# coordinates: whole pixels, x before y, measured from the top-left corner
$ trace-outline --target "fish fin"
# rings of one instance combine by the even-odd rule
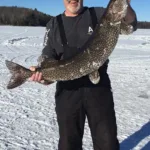
[[[15,63],[11,61],[6,60],[5,63],[7,67],[12,75],[12,76],[9,81],[7,87],[7,89],[12,89],[16,87],[21,85],[22,84],[26,81],[26,77],[25,79],[24,74],[27,69],[22,66],[19,66],[21,65]]]
[[[38,82],[44,85],[49,85],[55,82],[44,80],[40,80],[42,81]]]
[[[57,64],[58,60],[54,60],[50,59],[45,56],[40,56],[39,61],[40,59],[39,63],[39,67],[43,68],[41,69],[53,67]]]
[[[89,74],[89,78],[92,83],[94,84],[98,84],[100,80],[100,75],[98,71],[98,70],[95,71]]]
[[[128,35],[132,33],[133,33],[134,29],[132,25],[130,25],[126,24],[123,20],[121,23],[120,31],[121,29],[120,34]]]

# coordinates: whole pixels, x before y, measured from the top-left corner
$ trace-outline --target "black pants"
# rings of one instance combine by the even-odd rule
[[[62,91],[58,94],[56,94],[56,111],[59,128],[60,139],[59,140],[58,150],[82,150],[82,141],[84,129],[85,119],[86,115],[88,120],[88,121],[91,132],[94,150],[119,150],[119,143],[117,137],[116,117],[115,116],[114,105],[112,93],[110,89],[101,87],[96,87],[98,88],[82,88],[74,90],[64,90]]]

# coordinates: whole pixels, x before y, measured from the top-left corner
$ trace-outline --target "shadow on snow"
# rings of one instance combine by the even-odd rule
[[[142,140],[148,136],[150,135],[150,121],[148,122],[140,129],[126,139],[120,143],[120,149],[123,150],[131,150],[139,144],[141,140]],[[149,142],[140,150],[150,150],[150,142]]]

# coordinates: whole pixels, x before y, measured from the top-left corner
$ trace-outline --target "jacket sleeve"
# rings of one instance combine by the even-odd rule
[[[137,29],[137,17],[135,12],[131,6],[130,3],[128,6],[127,13],[124,19],[124,21],[125,23],[133,26],[135,32]]]
[[[133,27],[135,32],[137,29],[137,17],[135,12],[131,6],[130,3],[128,7],[127,13],[124,19],[123,19],[126,24],[134,26]],[[97,15],[98,23],[100,21],[102,16],[105,11],[105,8],[101,7],[95,7],[96,17]]]
[[[44,47],[43,46],[42,52],[38,59],[39,64],[41,62],[43,57],[45,57],[49,59],[55,60],[57,58],[57,54],[55,49],[53,47],[53,43],[52,39],[53,33],[53,20],[55,19],[51,18],[51,20],[47,23],[46,28],[44,39],[43,45]]]
[[[99,23],[105,11],[105,8],[101,7],[94,7],[96,14],[97,20]]]

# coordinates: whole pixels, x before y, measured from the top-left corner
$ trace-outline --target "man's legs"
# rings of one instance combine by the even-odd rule
[[[115,115],[113,98],[111,90],[110,90],[106,88],[92,88],[94,89],[89,89],[89,91],[87,91],[87,97],[85,105],[87,113],[87,116],[89,124],[91,131],[92,138],[93,142],[94,150],[119,150],[119,143],[117,137],[117,132],[116,119]]]
[[[85,114],[82,103],[82,95],[80,90],[74,91],[67,91],[63,90],[58,96],[56,94],[56,111],[59,128],[60,139],[59,140],[58,150],[82,150],[82,141],[84,129],[85,118]]]

